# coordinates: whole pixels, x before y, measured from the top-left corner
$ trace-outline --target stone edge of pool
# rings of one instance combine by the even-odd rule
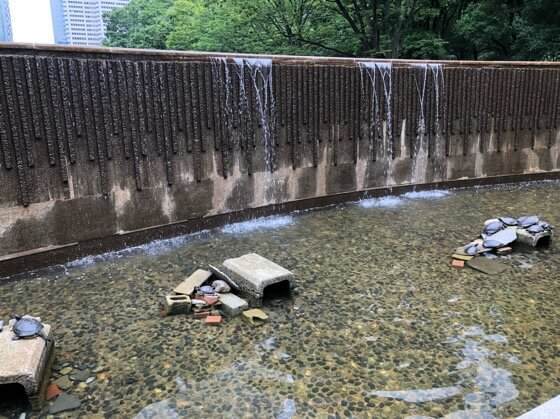
[[[219,227],[231,223],[249,220],[254,218],[287,213],[295,211],[319,208],[369,198],[391,195],[399,195],[412,191],[421,191],[439,189],[450,189],[466,187],[485,186],[532,181],[555,180],[560,179],[560,171],[509,175],[468,179],[463,179],[415,185],[403,185],[334,194],[323,196],[303,199],[227,213],[175,222],[114,235],[56,246],[52,246],[6,255],[0,257],[0,281],[5,281],[9,277],[16,274],[65,263],[83,257],[121,249],[157,240]]]

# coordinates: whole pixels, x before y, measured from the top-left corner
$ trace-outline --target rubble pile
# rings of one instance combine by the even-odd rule
[[[260,325],[267,321],[268,317],[266,313],[258,308],[262,303],[264,288],[269,285],[286,282],[291,286],[293,277],[292,273],[267,259],[255,254],[249,254],[236,259],[229,259],[224,262],[224,266],[218,267],[209,264],[208,269],[198,269],[174,288],[173,292],[165,296],[161,306],[161,315],[191,314],[196,319],[200,319],[209,325],[220,325],[225,317],[233,317],[243,314],[243,318],[251,325]],[[233,261],[240,261],[240,269],[227,269]]]
[[[502,217],[486,220],[480,236],[466,245],[456,249],[452,255],[451,266],[458,268],[462,268],[466,265],[476,270],[489,274],[498,274],[505,270],[506,266],[494,260],[488,258],[479,258],[478,256],[489,256],[493,254],[500,256],[512,253],[514,243],[535,247],[548,246],[551,241],[554,227],[537,216],[532,215],[518,218]]]

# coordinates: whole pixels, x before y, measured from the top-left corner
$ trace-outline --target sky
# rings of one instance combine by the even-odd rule
[[[9,0],[12,21],[13,41],[16,42],[39,43],[54,43],[54,39],[50,4],[50,0]]]

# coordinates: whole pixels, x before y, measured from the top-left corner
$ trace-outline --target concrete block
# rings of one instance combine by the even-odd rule
[[[189,296],[185,295],[168,295],[165,297],[163,311],[165,315],[182,314],[188,314],[191,310],[191,301]]]
[[[227,275],[231,276],[242,292],[250,297],[250,303],[254,305],[260,305],[266,287],[286,281],[291,289],[294,277],[293,273],[277,264],[255,253],[251,253],[235,258],[225,260],[223,264],[223,268]]]
[[[522,228],[517,228],[517,242],[533,247],[545,247],[551,244],[552,237],[552,231],[546,231],[539,233],[533,234]]]
[[[49,349],[52,345],[47,345],[47,341],[41,337],[13,340],[14,335],[12,328],[15,321],[11,320],[8,327],[4,327],[0,335],[0,384],[20,384],[25,390],[26,394],[30,397],[38,393],[43,380],[43,375],[49,356]],[[44,324],[43,335],[49,338],[51,329],[50,325]]]
[[[201,269],[197,269],[197,270],[175,288],[174,292],[178,294],[192,295],[195,288],[199,287],[211,277],[212,273],[209,271]]]
[[[232,293],[225,293],[219,295],[221,303],[221,308],[225,315],[230,317],[234,317],[240,314],[244,311],[248,309],[248,303],[243,299]]]

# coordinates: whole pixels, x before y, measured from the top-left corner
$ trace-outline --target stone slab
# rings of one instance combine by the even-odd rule
[[[30,396],[38,392],[41,384],[43,371],[48,358],[46,341],[41,337],[13,340],[14,335],[12,328],[15,321],[11,320],[9,326],[4,328],[0,335],[0,384],[19,384],[23,386],[28,396]],[[49,337],[51,329],[50,325],[44,324],[43,332],[45,336]]]
[[[493,275],[499,274],[503,272],[507,269],[507,265],[496,261],[482,256],[478,256],[466,262],[467,265],[473,269],[482,272],[486,274]]]
[[[195,288],[199,287],[211,277],[212,273],[209,271],[201,269],[198,269],[186,279],[177,286],[174,290],[175,293],[189,295],[189,296],[193,293]]]
[[[249,294],[257,303],[261,301],[265,287],[281,282],[288,281],[292,287],[294,277],[293,273],[277,264],[255,253],[250,253],[237,258],[228,259],[224,261],[223,268],[228,275],[232,276],[235,281],[243,292]]]
[[[221,309],[224,313],[226,315],[230,317],[234,317],[241,314],[241,313],[249,308],[247,301],[243,299],[232,293],[226,293],[218,295],[222,304]]]
[[[556,419],[560,417],[560,394],[554,398],[537,407],[526,413],[518,417],[517,419]]]

